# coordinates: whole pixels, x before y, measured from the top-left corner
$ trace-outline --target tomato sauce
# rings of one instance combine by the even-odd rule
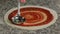
[[[23,26],[39,26],[44,25],[50,23],[53,19],[53,15],[49,12],[50,11],[45,9],[32,7],[28,7],[26,8],[22,8],[20,9],[21,13],[21,16],[25,18],[26,20],[24,23],[20,24],[16,24],[14,25]],[[16,15],[18,10],[16,10],[12,11],[9,15],[8,18],[11,22],[13,24],[15,23],[13,23],[11,18],[15,16]]]

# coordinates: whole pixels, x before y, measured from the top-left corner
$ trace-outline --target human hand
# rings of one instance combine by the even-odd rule
[[[23,3],[25,3],[27,1],[25,0],[19,0]]]

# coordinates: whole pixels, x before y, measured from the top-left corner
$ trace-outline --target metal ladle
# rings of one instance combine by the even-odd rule
[[[16,16],[12,17],[12,22],[15,24],[20,24],[24,22],[25,20],[25,18],[21,16],[20,7],[20,0],[16,0],[18,1],[18,14],[17,12]]]

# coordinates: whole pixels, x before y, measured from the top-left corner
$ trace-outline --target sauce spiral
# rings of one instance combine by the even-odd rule
[[[14,25],[23,26],[39,26],[44,25],[49,23],[53,20],[53,16],[50,12],[50,11],[45,9],[32,7],[26,7],[28,8],[23,8],[19,9],[21,10],[21,16],[25,18],[27,20],[22,24],[16,24]],[[16,15],[18,10],[15,10],[9,14],[8,18],[11,22],[12,23],[13,23],[11,18],[15,16]]]

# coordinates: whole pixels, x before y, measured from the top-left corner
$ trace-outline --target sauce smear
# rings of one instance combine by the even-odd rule
[[[28,7],[26,8],[21,8],[20,10],[21,12],[21,16],[25,18],[26,20],[24,23],[20,24],[16,24],[14,25],[23,26],[39,26],[44,25],[49,23],[53,20],[53,16],[50,12],[50,11],[45,9],[32,7]],[[15,23],[13,23],[11,18],[15,16],[17,14],[18,10],[15,10],[13,11],[9,14],[8,18],[11,22],[13,24]]]

